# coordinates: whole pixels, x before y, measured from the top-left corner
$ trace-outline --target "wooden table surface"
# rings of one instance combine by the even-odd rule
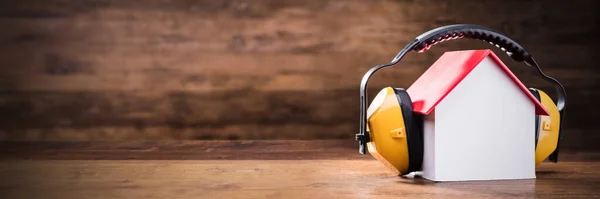
[[[353,141],[214,141],[88,142],[0,142],[0,198],[78,198],[249,198],[524,198],[532,197],[543,198],[600,198],[600,152],[577,153],[565,152],[561,157],[562,161],[558,163],[544,163],[537,167],[537,180],[514,180],[436,183],[420,178],[404,178],[396,176],[370,156],[358,154]]]

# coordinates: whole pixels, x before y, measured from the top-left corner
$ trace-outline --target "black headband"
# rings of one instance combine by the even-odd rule
[[[367,106],[366,89],[369,78],[377,71],[383,68],[392,66],[399,62],[409,51],[424,52],[434,45],[449,40],[463,38],[477,39],[485,41],[499,48],[515,61],[519,62],[523,62],[527,65],[535,68],[539,75],[545,80],[553,84],[557,94],[557,99],[556,104],[559,111],[561,124],[564,118],[566,103],[566,92],[563,86],[555,79],[543,73],[538,64],[528,52],[520,45],[500,32],[485,27],[469,24],[459,24],[440,27],[429,31],[422,34],[417,37],[400,51],[390,63],[379,65],[372,68],[363,76],[360,87],[360,122],[359,133],[355,135],[359,145],[359,152],[366,155],[366,144],[370,139],[369,135],[366,129],[367,118],[366,113]],[[556,150],[549,156],[549,161],[558,162],[558,157],[559,145],[562,138],[562,125],[559,127],[559,139]]]

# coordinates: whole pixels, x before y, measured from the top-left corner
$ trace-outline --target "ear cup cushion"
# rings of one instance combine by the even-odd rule
[[[418,171],[420,171],[422,167],[423,157],[423,150],[424,146],[422,129],[420,125],[422,120],[420,117],[413,112],[412,100],[411,100],[409,95],[405,89],[399,88],[395,88],[394,91],[398,99],[401,108],[406,130],[406,131],[409,159],[408,173]]]
[[[540,117],[539,115],[535,115],[535,147],[537,150],[538,140],[539,142],[540,124]],[[541,98],[539,92],[534,88],[530,88],[528,89],[536,99],[540,102],[541,102]]]

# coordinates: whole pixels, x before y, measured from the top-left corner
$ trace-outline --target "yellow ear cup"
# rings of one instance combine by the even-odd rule
[[[559,136],[560,120],[560,114],[555,104],[549,96],[544,92],[540,90],[536,90],[539,94],[541,104],[545,107],[549,114],[548,116],[543,115],[539,115],[538,128],[536,129],[538,137],[537,147],[535,152],[536,158],[536,165],[537,165],[544,161],[557,147],[558,140]]]
[[[406,128],[400,104],[393,88],[387,87],[379,92],[369,107],[367,113],[367,125],[370,132],[370,141],[367,145],[369,153],[376,159],[394,171],[402,175],[407,174],[409,163],[408,143],[406,133]]]

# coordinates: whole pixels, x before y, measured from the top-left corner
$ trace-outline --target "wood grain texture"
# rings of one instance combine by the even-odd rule
[[[595,121],[599,116],[597,102],[600,97],[599,71],[594,61],[598,53],[597,1],[517,1],[485,0],[476,2],[463,0],[437,1],[398,0],[394,1],[280,0],[226,0],[222,1],[156,0],[143,1],[83,0],[77,2],[60,0],[3,1],[0,11],[0,73],[0,140],[124,140],[149,139],[352,139],[358,125],[358,89],[360,78],[370,67],[387,62],[407,43],[422,32],[443,25],[457,23],[472,23],[487,26],[504,32],[527,48],[542,66],[545,73],[559,79],[567,89],[569,101],[565,125],[565,145],[589,149],[597,146],[591,141],[599,137],[591,133],[599,129]],[[411,53],[396,68],[383,70],[374,75],[369,85],[371,94],[384,86],[407,87],[445,51],[481,48],[492,48],[527,86],[536,87],[552,92],[550,86],[531,74],[530,68],[511,61],[499,50],[483,42],[459,40],[439,44],[426,53]]]
[[[162,160],[288,160],[317,159],[339,160],[356,159],[373,159],[368,156],[359,154],[354,141],[346,140],[240,140],[233,141],[229,140],[207,140],[205,141],[74,141],[11,142],[0,142],[0,160],[17,160],[21,159],[36,160]]]
[[[406,178],[397,176],[368,155],[359,155],[350,141],[227,141],[117,142],[46,142],[0,143],[0,195],[6,199],[29,198],[238,198],[458,198],[590,198],[600,197],[600,156],[596,153],[572,153],[561,156],[569,160],[556,163],[543,163],[536,168],[536,180],[508,180],[435,183],[421,178]]]
[[[102,160],[38,161],[2,161],[0,172],[5,180],[0,181],[0,193],[7,199],[28,198],[32,199],[53,197],[60,198],[195,198],[397,198],[401,197],[420,198],[551,198],[594,198],[600,196],[598,172],[600,163],[565,163],[539,166],[536,180],[521,180],[435,183],[422,179],[406,179],[395,176],[377,162],[368,160],[243,160],[237,161],[213,160],[161,161],[106,161]]]
[[[161,140],[159,141],[36,141],[32,142],[28,141],[21,142],[7,141],[0,142],[0,160],[88,160],[92,159],[97,160],[229,160],[290,160],[313,159],[344,160],[351,159],[369,160],[374,159],[367,155],[362,155],[358,153],[357,143],[352,140],[218,140],[186,141],[176,140],[169,141]],[[561,162],[581,162],[600,161],[600,151],[585,151],[569,148],[561,151]]]

